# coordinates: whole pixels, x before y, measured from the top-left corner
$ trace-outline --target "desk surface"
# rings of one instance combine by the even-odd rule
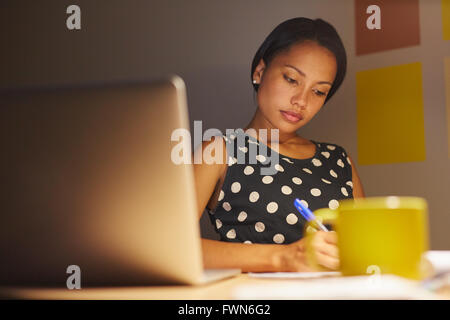
[[[137,300],[221,300],[236,299],[236,289],[253,287],[260,288],[262,285],[271,287],[288,288],[294,286],[303,286],[311,284],[310,279],[272,279],[254,278],[246,274],[242,274],[236,277],[230,278],[199,286],[168,286],[124,287],[100,288],[83,288],[79,290],[32,288],[0,288],[0,295],[7,298],[36,299],[70,299],[123,300],[131,299]],[[450,299],[450,292],[443,293],[445,294],[425,296],[424,299]],[[253,299],[249,296],[242,299]],[[289,298],[295,299],[295,295]],[[257,295],[256,299],[262,298]]]

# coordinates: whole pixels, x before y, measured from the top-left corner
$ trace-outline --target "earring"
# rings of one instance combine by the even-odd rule
[[[254,78],[253,83],[254,84],[256,84],[256,80]]]

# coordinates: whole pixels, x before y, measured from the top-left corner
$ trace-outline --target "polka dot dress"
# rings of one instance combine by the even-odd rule
[[[295,198],[301,198],[304,205],[313,211],[317,209],[327,207],[335,210],[339,205],[339,200],[353,197],[352,171],[350,161],[344,149],[336,144],[311,141],[316,145],[316,154],[310,159],[295,159],[276,152],[246,133],[242,129],[238,129],[228,133],[224,138],[226,143],[228,164],[225,180],[220,192],[217,205],[214,210],[209,211],[211,220],[222,241],[226,241],[246,243],[266,243],[287,244],[301,239],[306,221],[296,209],[293,204]],[[275,175],[263,174],[262,168],[271,166],[270,162],[273,156],[278,156],[278,163],[272,166],[276,171]],[[252,150],[257,152],[248,152]]]

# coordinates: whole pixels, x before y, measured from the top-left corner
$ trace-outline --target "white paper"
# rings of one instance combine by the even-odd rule
[[[282,281],[278,281],[268,282],[264,284],[249,284],[236,287],[232,294],[234,299],[308,299],[313,300],[318,299],[322,300],[333,299],[409,299],[437,299],[437,296],[421,287],[418,282],[392,275],[341,277],[336,277],[313,279],[306,281],[302,280]]]
[[[443,251],[430,251],[426,252],[425,257],[429,260],[432,265],[435,272],[435,273],[439,273],[447,271],[450,271],[450,251],[446,251],[442,250]]]
[[[251,278],[259,278],[274,279],[274,281],[261,284],[251,284],[238,286],[233,293],[234,299],[440,299],[437,295],[424,288],[420,282],[393,275],[374,275],[347,277],[341,277],[339,272],[277,272],[273,273],[248,273]],[[450,271],[450,251],[429,251],[424,254],[432,265],[436,273]],[[276,279],[289,279],[292,281],[276,281]],[[307,279],[311,280],[303,281]]]
[[[255,278],[284,279],[282,278],[289,279],[311,279],[327,277],[336,277],[341,276],[341,272],[272,272],[268,273],[248,273],[249,277]]]

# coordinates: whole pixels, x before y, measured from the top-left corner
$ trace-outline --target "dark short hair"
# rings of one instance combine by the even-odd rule
[[[326,98],[325,103],[331,98],[340,86],[345,78],[347,63],[346,52],[343,44],[337,32],[333,26],[327,22],[321,19],[317,19],[313,20],[308,18],[300,17],[287,20],[278,25],[266,38],[257,51],[253,59],[251,69],[251,82],[253,79],[253,73],[262,58],[267,67],[274,57],[281,52],[290,49],[292,45],[300,43],[309,40],[313,41],[326,48],[334,54],[337,64],[337,70],[334,82]],[[253,84],[256,93],[258,90],[259,84]]]

